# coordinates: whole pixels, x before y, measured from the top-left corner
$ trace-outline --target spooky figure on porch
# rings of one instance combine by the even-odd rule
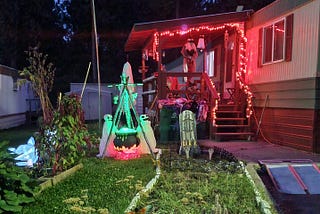
[[[196,72],[196,60],[198,56],[197,48],[192,38],[189,38],[182,48],[181,53],[183,57],[183,70],[185,73],[188,72]],[[186,82],[191,80],[191,78],[185,78],[185,80]]]

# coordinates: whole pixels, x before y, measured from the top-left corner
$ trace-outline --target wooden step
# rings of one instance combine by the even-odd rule
[[[251,136],[255,134],[252,132],[216,132],[218,133],[214,133],[214,135],[225,136],[236,136],[245,135],[249,135]]]
[[[217,110],[216,113],[229,113],[227,114],[231,113],[229,114],[235,113],[240,114],[241,112],[242,111],[234,110]]]
[[[248,118],[219,118],[219,117],[214,120],[219,121],[243,121],[247,119]]]
[[[223,128],[238,128],[249,127],[249,125],[247,124],[216,124],[212,127]]]

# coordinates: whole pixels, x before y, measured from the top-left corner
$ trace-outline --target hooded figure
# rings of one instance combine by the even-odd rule
[[[134,82],[133,77],[132,70],[131,66],[129,62],[126,62],[123,67],[122,76],[127,77],[128,77],[128,79],[127,83],[129,84],[133,84]],[[134,92],[134,87],[132,86],[128,86],[128,88],[131,94],[132,93]]]
[[[197,48],[195,44],[193,39],[190,38],[184,45],[182,48],[181,53],[183,57],[183,70],[185,73],[190,72],[196,72],[196,59],[198,56]],[[185,81],[189,81],[192,79],[190,78],[185,79]]]

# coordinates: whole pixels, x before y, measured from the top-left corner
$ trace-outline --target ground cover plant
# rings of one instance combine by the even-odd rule
[[[187,160],[184,156],[179,156],[174,152],[169,154],[165,151],[161,158],[161,175],[157,183],[151,192],[144,194],[139,203],[136,209],[137,210],[147,207],[150,209],[150,213],[169,213],[182,214],[186,213],[190,214],[209,213],[261,213],[259,208],[256,203],[254,191],[242,168],[239,163],[225,160],[218,158],[210,161],[203,158],[198,158]]]
[[[38,195],[35,202],[29,205],[24,207],[23,213],[99,213],[110,213],[115,214],[124,213],[124,211],[130,203],[135,194],[143,188],[155,175],[154,163],[149,155],[140,158],[128,161],[122,161],[106,158],[107,159],[88,158],[83,160],[83,168],[62,182],[52,187],[45,190]]]
[[[30,203],[34,201],[33,195],[36,188],[36,184],[35,180],[31,178],[26,174],[22,168],[15,166],[13,156],[5,150],[8,142],[2,141],[0,144],[0,213],[7,213],[20,212],[24,204]]]

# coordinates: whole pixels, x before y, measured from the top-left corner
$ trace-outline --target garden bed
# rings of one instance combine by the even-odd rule
[[[187,160],[184,156],[178,156],[175,152],[165,151],[161,158],[161,175],[157,183],[152,190],[141,195],[141,198],[136,207],[135,213],[142,209],[147,209],[152,213],[196,213],[262,213],[260,205],[257,203],[255,190],[251,182],[247,177],[243,167],[239,162],[231,162],[220,157],[215,157],[210,161],[202,157]]]

